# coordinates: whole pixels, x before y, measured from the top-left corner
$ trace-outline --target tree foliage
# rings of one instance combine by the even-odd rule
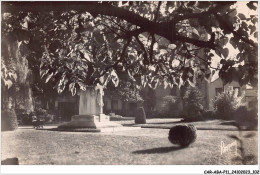
[[[180,102],[180,98],[176,96],[168,95],[164,97],[163,96],[162,102],[160,106],[160,108],[158,112],[158,114],[163,116],[164,117],[176,117],[176,114],[172,111],[178,111],[178,105]]]
[[[74,96],[78,88],[84,90],[86,86],[100,84],[104,86],[111,80],[117,87],[121,78],[128,77],[138,85],[156,87],[161,83],[166,87],[176,85],[180,87],[187,82],[193,87],[196,83],[196,77],[209,80],[214,72],[219,72],[219,76],[227,82],[237,79],[242,84],[249,83],[253,85],[257,84],[257,44],[256,39],[258,35],[256,27],[257,23],[257,14],[249,16],[242,12],[237,11],[237,7],[242,2],[187,2],[181,1],[135,2],[131,1],[117,2],[2,2],[2,37],[14,36],[28,50],[27,59],[39,60],[38,68],[41,77],[46,83],[50,82],[59,93],[68,88]],[[258,2],[247,2],[244,7],[252,11],[257,11]],[[228,45],[230,45],[240,53],[234,57],[230,57],[232,51]],[[218,64],[214,63],[216,56],[220,60]]]
[[[199,89],[191,87],[190,89],[189,87],[185,93],[184,98],[184,109],[188,116],[191,117],[199,117],[199,116],[203,110],[203,106],[202,103],[203,97]]]
[[[131,102],[135,103],[139,102],[143,102],[144,101],[140,94],[141,93],[141,89],[136,86],[133,82],[129,81],[121,80],[118,86],[119,87],[116,87],[111,83],[108,84],[105,90],[105,95],[106,93],[108,97],[109,95],[113,98],[118,98],[122,100],[123,101],[128,102],[132,103]],[[106,92],[107,90],[107,94]]]
[[[216,110],[217,115],[219,115],[219,117],[226,119],[232,119],[235,111],[240,107],[244,105],[245,105],[243,102],[244,95],[244,91],[243,93],[240,97],[238,94],[238,90],[233,88],[232,86],[229,86],[225,91],[217,95],[213,102],[214,109]]]

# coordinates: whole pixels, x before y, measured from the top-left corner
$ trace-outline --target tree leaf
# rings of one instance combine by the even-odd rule
[[[251,25],[247,28],[252,29],[250,31],[250,35],[254,33],[256,30],[256,26]]]
[[[218,50],[216,47],[215,52],[219,57],[221,57],[221,53],[219,49]]]
[[[229,16],[234,17],[237,15],[237,10],[235,8],[234,11],[233,9],[231,13],[229,13]]]
[[[69,80],[65,79],[65,73],[64,76],[59,82],[58,87],[57,89],[59,94],[63,92],[65,88],[68,81]]]
[[[198,30],[194,28],[193,27],[192,32],[198,36],[200,36]]]
[[[20,50],[20,47],[23,41],[19,41],[21,42],[18,42],[18,47]]]
[[[81,82],[77,82],[81,90],[85,91],[86,89],[86,85],[85,84]]]
[[[169,44],[168,47],[170,49],[175,49],[177,46],[174,44]]]
[[[188,79],[188,82],[191,87],[196,87],[195,83],[194,83]]]
[[[53,74],[53,72],[47,76],[45,83],[46,83],[52,78]]]
[[[211,83],[212,77],[212,76],[211,72],[206,73],[208,72],[206,72],[204,78],[208,83]]]
[[[242,20],[246,20],[246,18],[244,14],[240,13],[239,12],[238,17]]]
[[[129,76],[132,81],[137,81],[135,79],[129,70],[127,71]]]
[[[92,62],[87,52],[82,53],[84,54],[84,58],[90,62]]]
[[[4,80],[4,82],[8,89],[12,87],[13,83],[12,81],[8,79],[9,80]]]
[[[165,90],[168,86],[169,85],[167,81],[165,81],[163,82],[164,86],[164,88]]]
[[[69,90],[72,91],[72,90],[75,86],[75,82],[71,83],[69,85]]]
[[[160,53],[161,55],[169,53],[166,51],[168,50],[163,49],[160,49]]]
[[[258,38],[258,32],[255,32],[254,35],[255,38]]]
[[[228,42],[229,41],[228,37],[223,37],[220,39],[222,46],[225,46]]]
[[[227,48],[222,49],[220,50],[222,54],[225,58],[227,58],[229,54],[229,49]]]
[[[253,4],[258,2],[251,1],[250,2],[246,4],[251,10],[256,10],[258,8]]]
[[[73,97],[76,93],[76,88],[74,86],[71,90],[71,91]]]
[[[151,88],[156,89],[159,83],[159,79],[157,79],[153,80],[150,84],[149,82],[149,85]]]
[[[145,87],[147,83],[147,81],[146,76],[142,75],[141,78],[141,83],[143,87]]]
[[[17,78],[17,74],[12,72],[9,72],[8,75],[10,79],[14,79],[16,81]]]
[[[258,19],[255,17],[251,19],[252,23],[255,24],[258,22]]]
[[[231,37],[230,39],[230,43],[236,50],[237,46],[237,43],[234,37]]]
[[[148,68],[149,70],[154,72],[156,70],[155,66],[151,65],[150,64]]]
[[[119,83],[119,79],[117,73],[114,71],[116,70],[112,70],[110,74],[111,75],[111,79],[113,83],[115,86],[116,87],[117,87]]]

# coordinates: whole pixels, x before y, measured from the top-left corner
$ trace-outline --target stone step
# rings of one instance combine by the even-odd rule
[[[45,130],[54,131],[71,132],[100,132],[104,133],[109,132],[116,132],[123,131],[138,130],[142,128],[140,127],[107,127],[105,128],[54,128],[46,129],[48,128],[38,129],[39,130]]]
[[[100,132],[114,132],[123,131],[138,130],[142,128],[140,127],[112,127],[108,128],[100,128]]]

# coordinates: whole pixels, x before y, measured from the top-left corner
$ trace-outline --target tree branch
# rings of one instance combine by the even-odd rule
[[[155,15],[154,22],[156,22],[159,16],[159,12],[161,5],[162,2],[160,0],[158,3],[157,10]]]
[[[151,42],[149,53],[150,60],[151,64],[154,64],[153,57],[153,49],[155,41],[155,38],[154,34],[151,34],[152,39]]]
[[[113,6],[105,3],[93,2],[76,1],[64,2],[56,2],[47,1],[43,2],[2,2],[2,13],[9,12],[13,13],[17,13],[21,11],[26,12],[39,12],[44,11],[42,12],[59,11],[68,11],[72,10],[81,11],[86,11],[92,14],[95,18],[98,14],[116,17],[127,21],[135,25],[139,26],[142,30],[164,37],[170,41],[171,43],[175,43],[176,41],[187,42],[199,47],[204,47],[208,48],[215,49],[215,45],[211,42],[207,41],[203,41],[191,38],[178,35],[176,32],[173,32],[173,25],[172,21],[168,22],[156,23],[158,22],[151,21],[135,13],[122,8]],[[190,15],[181,17],[183,19],[188,17],[192,17],[193,14],[188,14]]]
[[[141,47],[142,51],[143,49],[144,55],[144,60],[147,62],[149,62],[147,55],[147,53],[143,43],[142,43],[138,37],[138,35],[135,36],[136,40]]]
[[[121,55],[119,59],[113,64],[105,68],[104,72],[100,74],[98,78],[101,77],[106,74],[109,70],[110,69],[116,67],[119,63],[123,61],[126,50],[131,41],[131,38],[128,38],[127,42],[125,44],[121,53]]]
[[[258,44],[257,44],[250,40],[244,37],[238,32],[233,30],[231,26],[229,25],[231,24],[226,23],[224,19],[216,13],[214,13],[214,14],[216,18],[225,28],[226,29],[232,33],[233,33],[233,35],[237,37],[246,43],[247,43],[252,46],[256,49],[258,48]]]

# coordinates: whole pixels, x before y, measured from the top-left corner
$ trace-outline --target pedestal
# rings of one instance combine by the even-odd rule
[[[78,128],[89,128],[96,129],[116,127],[121,127],[123,126],[117,123],[111,122],[110,121],[110,117],[104,114],[103,113],[103,88],[86,87],[86,91],[80,91],[79,111],[79,115],[72,116],[71,121],[63,124],[58,127],[61,128],[69,128],[73,129]]]

